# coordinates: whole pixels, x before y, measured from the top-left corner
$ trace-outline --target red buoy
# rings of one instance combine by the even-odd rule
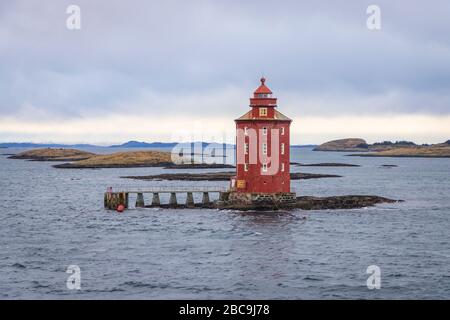
[[[122,212],[123,212],[125,208],[123,204],[119,204],[117,207],[117,212],[121,213]]]

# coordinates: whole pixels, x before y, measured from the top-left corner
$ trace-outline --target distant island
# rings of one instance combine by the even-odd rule
[[[31,143],[27,142],[23,143],[11,142],[7,142],[9,143],[0,143],[0,148],[82,148],[97,147],[101,147],[99,146],[88,144],[65,144],[43,143]]]
[[[357,138],[347,138],[345,139],[333,140],[322,144],[313,149],[315,151],[328,151],[347,152],[362,151],[360,152],[376,151],[380,151],[388,149],[404,147],[410,147],[417,146],[414,142],[406,141],[399,141],[393,142],[389,141],[379,142],[372,144],[368,144],[365,139]]]
[[[168,166],[172,165],[171,153],[167,152],[153,151],[132,151],[130,152],[120,152],[109,154],[103,154],[101,155],[97,154],[87,159],[70,163],[54,165],[55,168],[77,169],[114,168],[122,168],[143,167]]]
[[[152,150],[146,151],[119,152],[108,154],[98,154],[73,148],[59,147],[61,145],[52,145],[52,147],[34,149],[15,154],[7,154],[13,159],[23,159],[35,161],[68,161],[69,163],[54,165],[58,168],[105,168],[158,166],[189,169],[202,168],[232,168],[229,164],[212,164],[194,164],[186,163],[182,165],[174,165],[171,161],[170,152]],[[398,141],[394,142],[386,141],[369,144],[362,138],[346,138],[327,142],[316,147],[312,150],[317,151],[360,152],[351,154],[349,156],[374,157],[423,157],[446,158],[450,157],[450,139],[443,143],[418,145],[409,141]],[[155,149],[175,147],[178,143],[170,143],[156,142],[150,143],[134,141],[130,141],[120,145],[113,145],[105,148],[151,148]],[[358,166],[349,164],[335,163],[322,163],[310,164],[292,163],[292,165],[303,166]],[[0,148],[13,147],[31,148],[37,144],[21,143],[2,144]],[[200,142],[203,149],[207,146],[230,148],[235,148],[235,145]],[[79,148],[96,147],[92,145],[83,144]],[[292,147],[309,147],[297,145]],[[183,143],[189,146],[193,143]]]
[[[445,144],[440,144],[429,146],[421,146],[396,148],[374,152],[358,154],[352,154],[349,156],[372,157],[409,157],[432,158],[450,158],[450,143]]]
[[[54,167],[59,168],[116,168],[139,167],[169,166],[173,165],[170,152],[154,151],[141,151],[119,152],[108,154],[96,154],[75,149],[55,148],[43,148],[25,151],[9,157],[11,159],[23,159],[33,161],[71,161],[67,163],[54,165]]]
[[[143,142],[131,140],[122,144],[118,144],[114,145],[104,146],[89,144],[68,144],[46,143],[27,143],[29,142],[21,143],[14,142],[6,143],[0,143],[0,148],[172,148],[179,144],[178,142]],[[204,147],[210,144],[205,142],[199,142]],[[190,144],[189,142],[185,144]]]
[[[180,144],[186,145],[201,144],[203,148],[213,145],[214,146],[224,146],[227,148],[235,148],[235,144],[226,144],[214,142],[182,142],[184,143],[176,142],[144,142],[132,140],[124,143],[106,146],[95,145],[91,144],[64,144],[42,143],[27,143],[29,142],[22,143],[12,142],[4,143],[0,143],[0,148],[172,148]],[[292,148],[313,148],[318,146],[316,145],[309,144],[307,145],[291,145]]]
[[[326,151],[349,152],[363,152],[365,153],[352,154],[351,156],[376,157],[450,157],[450,140],[439,144],[428,144],[418,145],[413,142],[407,141],[398,141],[394,142],[388,141],[380,142],[369,144],[363,139],[357,138],[348,138],[346,139],[342,139],[330,141],[320,145],[312,150],[317,151]]]
[[[63,162],[68,161],[65,163],[52,165],[56,168],[69,169],[88,169],[111,168],[157,167],[161,167],[173,169],[207,169],[230,168],[234,168],[234,166],[229,164],[213,163],[189,163],[189,158],[183,163],[173,163],[171,152],[151,150],[139,151],[126,151],[104,154],[97,154],[76,149],[56,148],[39,148],[25,151],[9,156],[8,159],[20,159],[32,161],[44,161]]]
[[[78,161],[85,160],[94,156],[94,153],[87,152],[75,149],[57,148],[44,148],[42,149],[35,149],[19,153],[19,154],[9,156],[10,159],[21,159],[35,161]]]
[[[313,151],[335,151],[339,152],[358,151],[367,151],[367,144],[365,140],[358,138],[349,138],[345,139],[333,140],[322,144],[314,148]]]

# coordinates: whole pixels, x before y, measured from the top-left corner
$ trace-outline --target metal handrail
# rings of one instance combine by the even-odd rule
[[[228,186],[201,186],[195,185],[197,186],[141,186],[119,187],[112,187],[112,192],[140,193],[144,193],[165,192],[169,193],[174,192],[174,193],[187,192],[223,192],[228,190]]]

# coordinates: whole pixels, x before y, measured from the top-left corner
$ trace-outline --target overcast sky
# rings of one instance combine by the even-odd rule
[[[371,1],[357,0],[310,1],[218,0],[212,1],[66,0],[2,0],[0,4],[0,141],[117,143],[133,139],[151,141],[159,140],[168,141],[200,127],[205,136],[233,132],[235,119],[248,110],[248,99],[259,83],[262,73],[267,79],[267,84],[278,98],[279,111],[293,118],[292,139],[294,143],[320,143],[334,138],[361,137],[369,141],[406,139],[418,142],[442,142],[450,138],[450,0]],[[366,8],[372,3],[381,7],[381,30],[368,30]],[[81,30],[68,30],[66,8],[73,3],[81,8]]]

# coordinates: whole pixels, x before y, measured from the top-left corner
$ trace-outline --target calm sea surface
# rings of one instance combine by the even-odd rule
[[[304,163],[325,162],[359,163],[361,167],[334,168],[320,167],[292,167],[293,171],[340,174],[343,178],[335,178],[292,181],[299,195],[326,196],[352,194],[370,194],[405,200],[405,202],[355,210],[298,211],[274,213],[243,213],[230,211],[200,210],[133,209],[120,214],[103,210],[103,193],[108,185],[148,186],[160,184],[191,185],[191,182],[143,182],[121,179],[120,176],[153,174],[171,171],[157,168],[82,170],[53,169],[50,163],[7,159],[5,155],[0,156],[0,298],[76,299],[93,298],[145,299],[206,298],[243,299],[362,298],[366,299],[401,298],[450,299],[450,159],[390,158],[368,158],[346,157],[344,153],[313,152],[308,149],[293,149],[292,160]],[[381,268],[381,290],[368,290],[366,268],[375,264]],[[81,270],[81,291],[67,290],[68,265],[78,265]],[[227,185],[227,182],[200,182],[195,185]],[[20,149],[0,149],[0,153],[17,153]],[[112,152],[118,149],[90,149],[96,152]],[[396,168],[381,168],[382,164],[396,164]]]

